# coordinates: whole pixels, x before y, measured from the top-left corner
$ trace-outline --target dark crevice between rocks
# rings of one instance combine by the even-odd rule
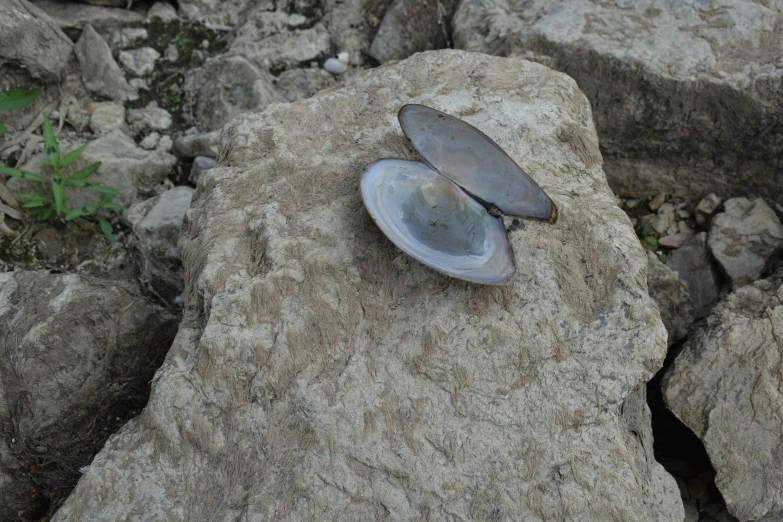
[[[690,429],[667,408],[664,401],[661,383],[664,375],[684,348],[684,341],[670,347],[663,366],[647,384],[647,400],[652,416],[652,425],[654,440],[654,454],[657,461],[677,480],[683,500],[686,505],[686,520],[690,520],[687,516],[687,504],[694,504],[699,511],[699,521],[712,522],[717,521],[728,522],[737,520],[726,511],[725,502],[715,483],[715,472],[703,443]]]

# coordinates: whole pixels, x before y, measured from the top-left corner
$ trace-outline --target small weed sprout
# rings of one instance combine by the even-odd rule
[[[169,95],[170,95],[170,101],[175,105],[181,105],[182,103],[182,98],[181,93],[179,89],[175,87],[171,87]]]
[[[0,165],[0,173],[35,183],[35,192],[22,194],[18,196],[26,202],[22,206],[31,210],[34,217],[41,221],[47,220],[53,213],[59,217],[63,215],[65,222],[80,217],[98,221],[101,232],[112,242],[116,241],[112,225],[106,218],[99,215],[100,210],[124,210],[123,206],[112,201],[118,194],[118,189],[95,183],[87,179],[100,167],[101,162],[94,163],[68,176],[63,171],[87,149],[88,143],[64,155],[62,155],[52,127],[46,115],[43,114],[43,125],[44,149],[47,156],[46,164],[52,168],[52,173],[48,177],[23,170]],[[72,209],[65,205],[67,199],[63,193],[66,186],[74,186],[99,193],[102,199],[96,204],[85,204]]]
[[[41,88],[37,88],[28,91],[21,89],[10,90],[4,91],[0,91],[0,111],[6,111],[24,108],[34,102],[40,94]],[[10,134],[10,132],[0,121],[0,134]]]
[[[191,42],[191,40],[185,37],[180,34],[178,34],[170,41],[179,47],[184,47],[188,46]]]

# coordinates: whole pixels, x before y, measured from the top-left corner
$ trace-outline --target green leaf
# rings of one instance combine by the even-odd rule
[[[0,110],[12,110],[19,109],[31,104],[40,95],[41,87],[27,91],[23,89],[8,90],[0,92]]]
[[[84,180],[95,172],[100,166],[102,162],[98,162],[78,171],[72,175],[68,177],[68,180]],[[74,185],[77,183],[69,183]],[[84,186],[83,184],[78,186]]]
[[[87,147],[90,143],[87,143],[82,146],[72,151],[65,155],[60,164],[60,168],[65,168],[81,154]]]
[[[113,228],[110,222],[104,218],[99,218],[100,229],[110,242],[114,242],[116,239],[113,232]]]
[[[64,195],[64,189],[63,182],[62,178],[58,179],[53,177],[51,180],[51,185],[53,193],[55,205],[56,212],[58,216],[62,213],[63,209]]]
[[[65,220],[69,221],[77,217],[93,215],[92,214],[94,211],[94,206],[91,212],[90,205],[83,205],[72,210],[65,215]]]
[[[11,133],[0,121],[0,134],[11,134]]]
[[[46,220],[50,217],[53,210],[51,207],[47,207],[49,208],[43,209],[41,210],[38,215],[38,219],[41,221],[45,221]]]
[[[658,247],[658,240],[656,237],[652,236],[648,236],[644,238],[645,243],[646,242],[653,247]]]
[[[102,207],[108,209],[120,210],[121,211],[126,209],[123,205],[113,202],[108,202],[104,204],[103,203]]]
[[[643,229],[642,231],[642,235],[645,236],[650,236],[654,234],[654,230],[650,225],[646,225]]]
[[[19,178],[27,181],[40,182],[44,182],[43,178],[35,174],[25,170],[8,167],[0,165],[0,173]]]
[[[662,263],[666,264],[668,260],[667,256],[663,255],[661,255],[660,254],[659,259]]]
[[[47,164],[56,170],[54,171],[59,171],[60,151],[53,129],[45,112],[43,115],[43,135],[45,144],[45,148],[44,148],[48,158]]]
[[[87,189],[104,194],[108,194],[114,196],[118,195],[118,190],[112,187],[107,187],[88,181],[86,181],[83,186]]]
[[[43,207],[45,206],[47,202],[45,200],[41,199],[39,200],[32,200],[22,205],[23,208],[34,208]]]

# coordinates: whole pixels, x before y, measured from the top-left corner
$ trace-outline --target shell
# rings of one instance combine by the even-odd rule
[[[468,192],[486,202],[494,205],[504,214],[554,223],[557,218],[557,209],[554,203],[534,181],[490,138],[474,127],[459,119],[423,105],[412,104],[401,107],[398,118],[403,131],[419,154],[436,170],[448,177]]]
[[[501,219],[490,216],[485,208],[446,177],[419,162],[397,159],[383,159],[369,164],[361,178],[361,191],[365,206],[377,225],[396,246],[417,260],[447,275],[478,283],[497,285],[509,283],[516,270],[512,251]]]
[[[501,285],[511,281],[516,270],[513,254],[500,213],[554,223],[558,216],[557,207],[548,195],[490,138],[469,124],[439,111],[422,105],[404,105],[398,115],[401,127],[418,152],[429,164],[399,159],[384,159],[376,161],[366,167],[360,182],[364,204],[376,224],[393,243],[406,253],[424,264],[453,277],[484,284]]]

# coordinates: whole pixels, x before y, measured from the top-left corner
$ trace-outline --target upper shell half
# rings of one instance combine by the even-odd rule
[[[398,116],[403,131],[419,154],[436,170],[445,175],[468,192],[486,202],[494,205],[505,214],[554,223],[557,218],[557,208],[547,194],[491,139],[478,129],[459,119],[423,105],[410,104],[402,107]]]
[[[448,275],[474,282],[499,285],[510,281],[516,270],[511,249],[505,231],[502,219],[490,216],[484,207],[444,176],[419,162],[397,159],[384,159],[371,163],[366,169],[361,180],[361,192],[366,207],[377,225],[392,242],[405,252],[424,264]]]

